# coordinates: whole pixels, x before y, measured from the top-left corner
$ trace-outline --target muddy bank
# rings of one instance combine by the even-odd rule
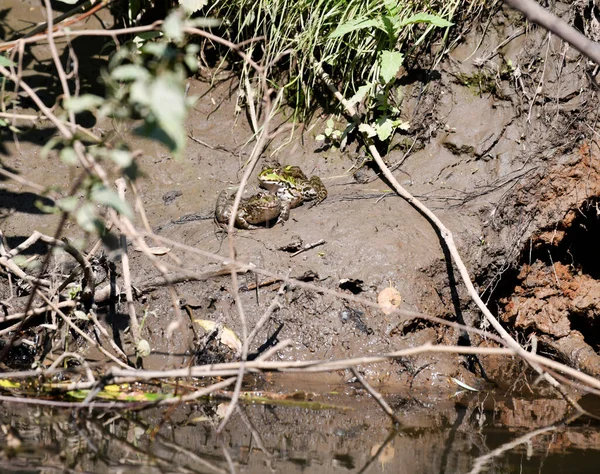
[[[595,339],[586,335],[593,331],[597,305],[592,296],[596,284],[594,238],[597,233],[598,160],[595,147],[586,139],[597,114],[582,59],[539,29],[527,27],[514,13],[504,10],[493,16],[486,34],[477,28],[451,51],[450,56],[433,75],[410,74],[402,78],[403,114],[412,127],[385,156],[404,186],[431,207],[450,228],[483,295],[516,334],[533,335],[583,369],[596,374]],[[359,156],[354,142],[346,150],[326,149],[314,139],[324,126],[325,116],[298,133],[277,135],[265,152],[264,161],[300,166],[308,176],[320,176],[328,190],[328,198],[316,207],[300,206],[284,225],[236,233],[237,258],[270,271],[375,301],[380,290],[393,285],[402,295],[402,308],[477,326],[482,322],[463,290],[433,228],[409,204],[392,195],[369,167],[352,173]],[[176,162],[163,148],[131,136],[124,128],[98,122],[93,131],[117,133],[142,153],[137,163],[144,174],[137,186],[149,221],[157,235],[227,257],[225,238],[212,220],[217,194],[237,182],[252,146],[245,141],[252,134],[246,120],[235,114],[237,82],[230,79],[212,86],[201,77],[189,79],[189,94],[201,97],[189,116],[187,158]],[[369,307],[292,286],[286,290],[283,305],[261,330],[249,352],[256,355],[282,339],[293,341],[278,357],[283,360],[343,358],[388,352],[429,342],[479,344],[481,340],[430,323],[385,315]],[[145,361],[146,368],[173,368],[195,359],[202,332],[183,312],[190,309],[191,318],[212,320],[242,334],[228,275],[180,283],[175,288],[176,309],[171,294],[162,287],[148,288],[160,274],[144,255],[130,247],[135,287],[140,288],[137,311],[148,314],[143,333],[153,352]],[[364,370],[368,378],[436,390],[454,390],[453,377],[475,385],[482,384],[485,373],[499,370],[459,356],[424,355]],[[52,235],[56,217],[42,214],[32,204],[36,196],[19,183],[3,181],[3,231],[11,248],[24,240],[34,229]],[[35,138],[18,144],[5,134],[3,165],[37,183],[49,173],[56,177],[56,186],[65,193],[74,172],[51,156],[47,161],[35,159],[43,142]],[[249,274],[241,276],[241,299],[250,327],[258,321],[280,287]],[[168,255],[155,257],[177,268],[209,275],[221,270],[218,263],[173,247]],[[132,353],[123,304],[99,308],[99,316],[127,351]],[[547,278],[525,284],[529,269],[545,265]],[[324,244],[295,256],[285,249],[324,240]],[[44,331],[32,326],[22,339],[49,336]],[[30,248],[27,254],[41,261],[45,246]],[[590,353],[585,362],[576,362],[575,349]],[[257,170],[251,179],[249,195],[258,189]],[[77,238],[77,227],[68,223],[64,233]],[[560,293],[561,300],[548,305],[549,292]],[[16,295],[3,285],[3,299]],[[345,382],[350,376],[342,371],[334,376]],[[234,356],[226,353],[216,355],[218,362]],[[57,261],[56,279],[65,271]]]

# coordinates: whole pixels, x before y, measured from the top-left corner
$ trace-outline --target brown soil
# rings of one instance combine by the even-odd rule
[[[414,141],[413,152],[406,157],[402,145],[387,154],[388,163],[402,163],[396,174],[409,191],[429,205],[451,229],[483,293],[501,305],[504,321],[512,322],[516,332],[525,329],[558,339],[571,334],[573,324],[593,326],[594,306],[582,292],[593,291],[597,276],[583,270],[598,260],[598,250],[577,250],[597,232],[598,160],[594,146],[579,138],[588,130],[580,119],[595,119],[591,95],[571,93],[587,84],[580,56],[566,54],[564,66],[552,63],[561,43],[547,42],[545,32],[534,30],[515,38],[483,66],[472,55],[477,35],[455,47],[438,76],[407,76],[404,80],[404,118],[412,124],[408,142]],[[307,174],[321,176],[330,193],[326,201],[315,208],[299,207],[286,224],[254,231],[239,231],[235,240],[238,258],[266,269],[376,301],[377,293],[391,284],[402,293],[402,308],[477,325],[480,318],[465,298],[431,225],[405,201],[390,195],[381,180],[361,185],[372,172],[355,179],[350,171],[357,158],[351,145],[346,151],[324,150],[313,138],[324,126],[320,118],[307,131],[280,135],[270,145],[263,159],[301,166]],[[114,130],[143,152],[138,164],[145,174],[138,184],[147,216],[156,233],[190,246],[227,256],[226,245],[212,218],[217,193],[237,181],[252,144],[245,144],[251,133],[246,120],[234,114],[236,83],[229,78],[212,87],[202,80],[190,79],[190,94],[201,97],[188,119],[188,133],[202,142],[190,140],[185,161],[174,161],[163,148],[128,135],[127,130]],[[266,343],[289,338],[294,343],[279,356],[284,359],[341,358],[386,352],[429,342],[457,343],[459,333],[424,323],[405,324],[396,316],[386,316],[366,307],[294,287],[287,290],[285,304],[258,336],[251,352],[264,351]],[[189,323],[177,318],[168,290],[155,289],[139,299],[138,313],[149,311],[144,333],[154,352],[145,362],[146,367],[171,367],[182,363],[178,356],[193,353],[194,332]],[[367,375],[392,383],[409,381],[422,387],[453,389],[452,376],[475,384],[473,366],[461,357],[414,357],[407,368],[394,362],[366,369]],[[218,320],[239,334],[241,330],[232,299],[229,276],[176,285],[179,300],[196,308],[193,318]],[[36,230],[52,235],[56,219],[42,214],[32,205],[37,196],[15,182],[5,182],[3,231],[12,247]],[[31,158],[40,152],[34,136],[18,144],[5,138],[4,165],[35,182],[44,183],[49,172],[65,191],[73,172],[53,157],[44,161]],[[242,301],[251,327],[274,298],[278,285],[261,287],[258,291],[243,291],[243,287],[257,282],[253,275],[242,275]],[[216,263],[174,249],[162,259],[201,273],[220,269]],[[158,274],[145,256],[131,249],[134,283],[143,290]],[[477,53],[481,58],[496,44],[495,36],[506,38],[517,28],[498,15]],[[556,257],[553,265],[525,261],[527,254],[541,255],[559,248],[564,255],[573,254],[573,262],[567,263]],[[283,248],[294,242],[312,243],[322,239],[327,243],[293,257]],[[549,56],[544,70],[518,75],[514,67],[532,66],[542,50]],[[116,332],[125,327],[120,307],[105,316]],[[494,93],[480,93],[465,77],[485,78]],[[555,276],[530,283],[529,267]],[[543,76],[544,88],[532,96],[529,91]],[[95,131],[106,131],[110,124],[96,124]],[[76,235],[76,227],[69,223],[66,233]],[[174,332],[168,329],[176,319],[180,327]],[[249,192],[257,188],[253,177]]]

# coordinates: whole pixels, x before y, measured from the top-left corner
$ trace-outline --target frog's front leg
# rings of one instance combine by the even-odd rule
[[[277,221],[277,223],[282,223],[282,224],[289,219],[290,213],[292,207],[292,203],[291,201],[286,199],[287,200],[282,200],[281,204],[281,211]]]
[[[250,230],[258,229],[259,227],[249,223],[245,218],[245,217],[238,212],[238,214],[236,217],[235,222],[235,226],[241,229]]]

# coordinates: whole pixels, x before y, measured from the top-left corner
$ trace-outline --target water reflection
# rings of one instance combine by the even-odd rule
[[[600,458],[600,429],[589,419],[580,418],[567,424],[563,423],[570,409],[563,400],[501,399],[490,394],[464,395],[460,398],[434,397],[388,399],[404,425],[395,428],[371,398],[347,395],[325,396],[321,401],[338,407],[316,410],[297,405],[242,404],[220,436],[215,431],[227,402],[211,402],[166,409],[151,409],[138,412],[116,411],[94,412],[24,407],[4,402],[1,468],[7,472],[112,472],[116,470],[124,472],[262,473],[266,472],[305,473],[347,472],[351,473],[562,472],[594,472]]]

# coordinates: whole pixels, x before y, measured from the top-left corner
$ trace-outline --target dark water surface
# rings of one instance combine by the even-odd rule
[[[371,398],[358,392],[354,394],[320,396],[299,392],[297,397],[268,404],[243,403],[219,436],[216,431],[227,402],[212,401],[193,405],[149,409],[137,412],[122,410],[97,411],[56,409],[9,403],[3,404],[0,446],[3,452],[0,468],[2,472],[123,472],[263,473],[267,472],[282,473],[460,473],[477,472],[528,473],[597,472],[600,461],[600,424],[583,416],[566,425],[562,422],[570,411],[565,401],[554,399],[528,400],[481,393],[439,397],[386,397],[402,421],[402,426],[395,427]]]

